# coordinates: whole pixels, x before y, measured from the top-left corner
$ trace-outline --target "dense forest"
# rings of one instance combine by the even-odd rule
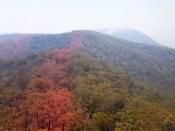
[[[58,35],[28,35],[8,41],[3,41],[0,48],[0,78],[0,131],[91,131],[175,131],[175,103],[173,74],[175,70],[174,67],[175,51],[167,48],[161,47],[147,46],[139,45],[110,37],[96,32],[88,31],[77,31]],[[4,50],[12,51],[13,56]],[[160,51],[163,56],[158,56]],[[156,64],[155,60],[159,61]]]

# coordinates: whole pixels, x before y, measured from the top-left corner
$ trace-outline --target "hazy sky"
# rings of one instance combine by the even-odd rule
[[[0,0],[0,33],[58,33],[78,29],[96,29],[112,27],[113,28],[124,27],[128,27],[136,29],[141,31],[147,34],[159,42],[171,46],[175,46],[175,0]]]

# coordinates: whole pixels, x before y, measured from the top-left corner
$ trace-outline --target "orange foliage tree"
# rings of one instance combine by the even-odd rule
[[[68,67],[70,56],[71,51],[73,50],[73,47],[74,41],[69,48],[64,49],[60,50],[56,50],[47,55],[48,56],[45,62],[40,66],[34,69],[32,78],[29,83],[28,88],[26,92],[26,100],[22,102],[18,106],[19,110],[24,110],[18,117],[17,123],[20,130],[30,131],[45,130],[52,131],[56,130],[69,131],[74,131],[81,130],[83,126],[83,122],[85,117],[85,114],[80,105],[76,102],[72,93],[69,89],[70,81]]]
[[[58,88],[69,88],[70,79],[69,78],[67,66],[68,66],[69,56],[70,52],[69,51],[65,49],[66,50],[57,50],[53,52],[49,55],[49,57],[41,66],[34,69],[34,73],[33,73],[34,78],[44,78],[49,80],[53,82],[54,86]]]
[[[43,93],[39,94],[32,105],[30,109],[30,114],[32,114],[33,120],[31,125],[33,129],[48,129],[49,131],[58,128],[64,131],[64,130],[71,131],[75,129],[76,128],[81,128],[76,126],[78,125],[77,121],[78,121],[82,123],[83,119],[83,112],[81,112],[81,110],[77,108],[76,104],[74,102],[73,95],[70,91],[62,90],[64,89],[60,89],[58,90],[50,90],[45,93]],[[81,118],[80,116],[81,114]]]
[[[73,94],[68,90],[70,82],[68,70],[68,68],[67,68],[72,48],[71,46],[71,49],[67,48],[68,49],[57,50],[51,53],[46,61],[39,67],[34,70],[34,76],[31,80],[29,84],[28,94],[28,98],[29,102],[31,105],[29,109],[29,114],[30,114],[32,118],[32,122],[29,126],[30,131],[31,130],[42,129],[52,130],[59,129],[63,131],[66,130],[66,131],[81,130],[83,124],[82,124],[85,116],[83,111],[81,107],[75,101]]]

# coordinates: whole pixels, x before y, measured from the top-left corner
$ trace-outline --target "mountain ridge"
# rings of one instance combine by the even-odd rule
[[[83,50],[92,56],[106,61],[112,65],[123,71],[128,74],[132,77],[143,80],[147,82],[155,84],[159,86],[168,87],[174,85],[173,81],[173,77],[175,73],[174,66],[175,68],[175,50],[166,47],[160,46],[148,45],[135,43],[120,39],[115,38],[95,31],[85,30],[78,30],[67,33],[57,34],[28,35],[29,37],[16,41],[9,41],[7,45],[5,44],[0,44],[0,57],[2,61],[4,56],[6,60],[8,55],[10,59],[16,58],[25,57],[29,54],[34,53],[48,51],[54,49],[59,49],[68,47],[71,42],[74,38],[78,39],[77,43],[81,43],[81,50]],[[161,77],[162,81],[159,81]]]

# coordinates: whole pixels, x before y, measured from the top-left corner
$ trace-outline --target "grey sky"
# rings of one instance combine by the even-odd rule
[[[96,29],[112,27],[113,28],[124,27],[128,27],[136,29],[141,31],[147,34],[159,42],[166,45],[170,46],[175,47],[175,0],[0,0],[0,33],[55,33],[66,32],[71,30],[80,29]]]

